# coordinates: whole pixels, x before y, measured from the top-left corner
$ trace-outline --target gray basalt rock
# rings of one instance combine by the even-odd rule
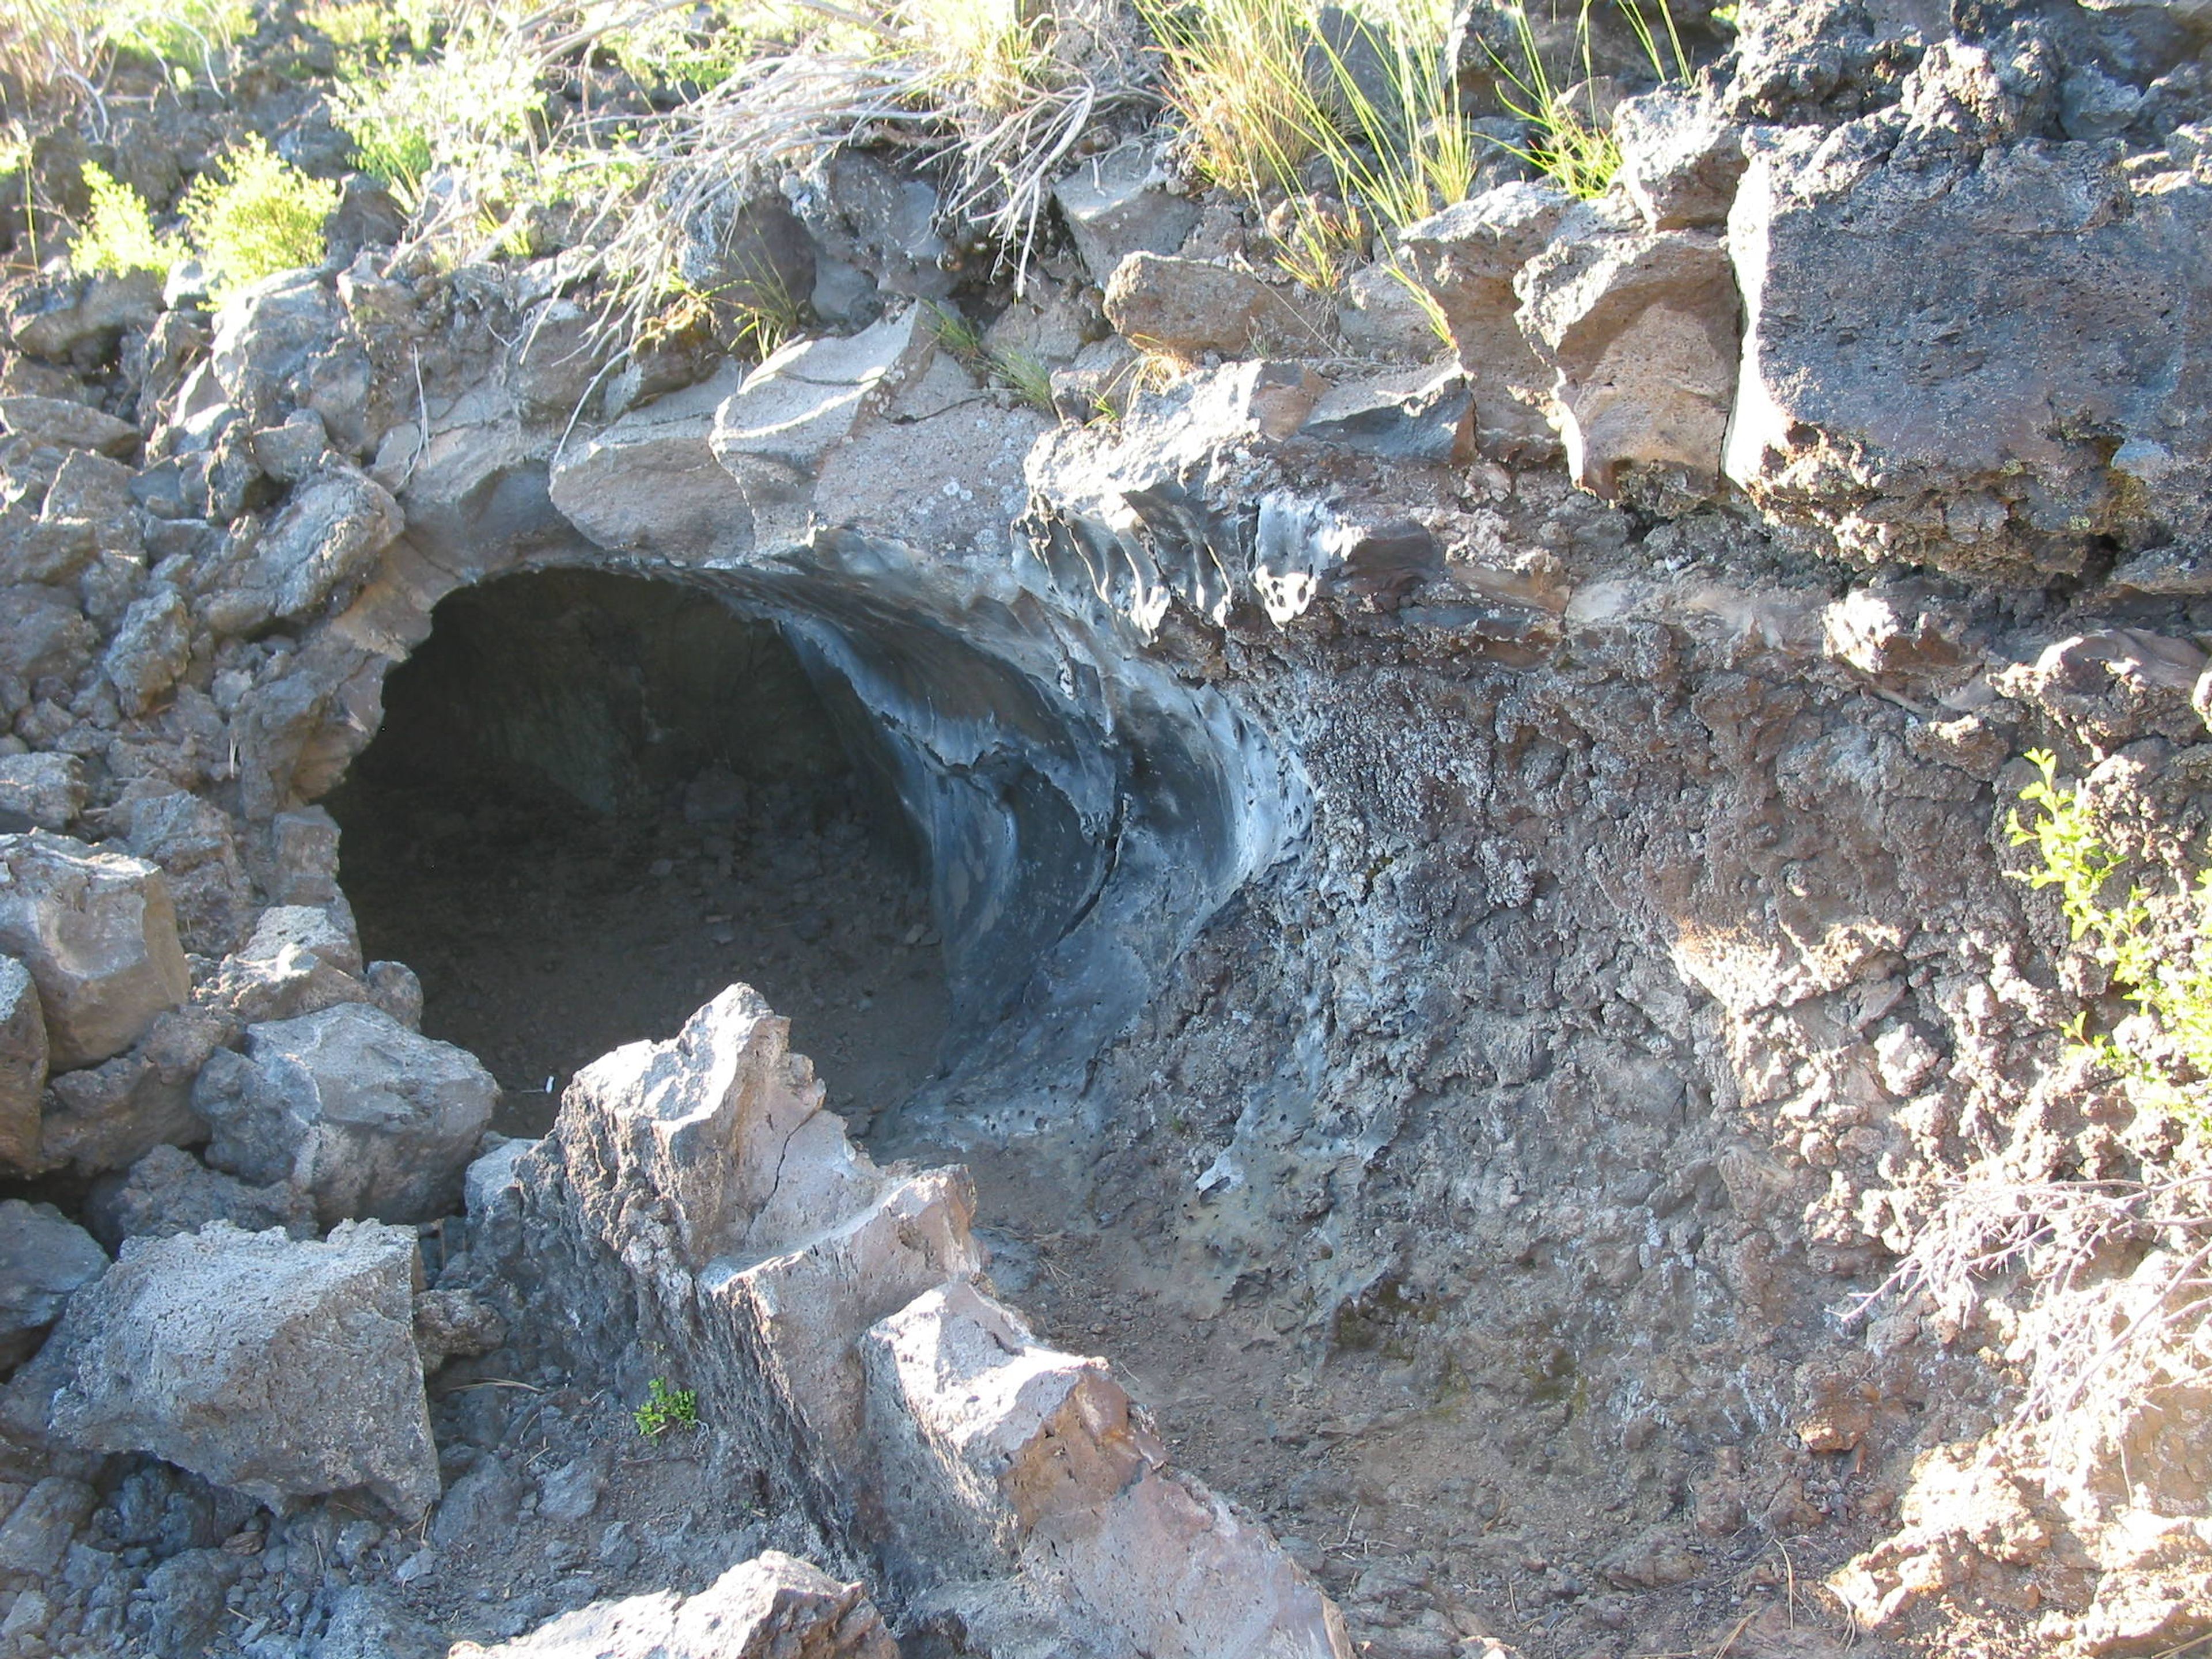
[[[27,703],[29,692],[42,678],[73,682],[91,659],[98,636],[74,597],[58,588],[27,581],[0,590],[0,712],[20,708]]]
[[[524,1637],[487,1649],[468,1642],[455,1647],[453,1659],[565,1659],[587,1654],[598,1659],[897,1659],[898,1645],[860,1583],[843,1583],[803,1560],[772,1551],[732,1567],[692,1596],[669,1590],[598,1602],[556,1619]]]
[[[459,1208],[463,1174],[491,1116],[498,1087],[466,1051],[422,1036],[365,1002],[349,1002],[297,1018],[256,1025],[247,1032],[246,1056],[204,1071],[193,1104],[216,1131],[206,1154],[214,1165],[255,1182],[288,1181],[311,1197],[322,1225],[362,1216],[406,1223],[432,1220]]]
[[[191,635],[190,616],[181,598],[172,589],[159,586],[131,604],[103,657],[102,667],[125,716],[135,717],[147,713],[168,693],[182,676],[190,660]]]
[[[166,884],[159,869],[142,860],[38,831],[0,837],[0,947],[21,959],[36,981],[46,1018],[52,1066],[58,1071],[94,1064],[118,1054],[137,1041],[159,1014],[184,1002],[191,986]]]
[[[614,550],[691,559],[744,552],[752,542],[751,514],[743,489],[717,460],[711,442],[718,409],[738,387],[742,375],[733,363],[708,380],[632,410],[587,441],[571,445],[551,466],[550,487],[553,504],[599,545]]]
[[[109,1259],[92,1237],[50,1205],[9,1200],[0,1203],[0,1370],[12,1369],[33,1352],[45,1332],[58,1320],[71,1295],[106,1271]]]
[[[1417,369],[1341,382],[1321,397],[1299,429],[1303,437],[1392,460],[1437,464],[1468,461],[1473,457],[1474,409],[1465,376],[1454,369],[1442,373]]]
[[[1200,216],[1199,204],[1170,191],[1154,154],[1145,144],[1129,143],[1085,161],[1056,185],[1053,193],[1079,254],[1094,283],[1103,288],[1126,258],[1138,252],[1171,256],[1179,250]]]
[[[236,296],[219,311],[209,363],[223,396],[257,428],[280,423],[294,407],[305,407],[322,416],[334,445],[354,455],[365,452],[379,428],[368,393],[372,378],[368,359],[345,307],[326,278],[301,271],[269,279]]]
[[[238,579],[208,603],[208,621],[221,634],[243,634],[271,619],[301,620],[352,597],[370,574],[376,557],[404,528],[404,518],[392,495],[375,481],[349,467],[327,467],[295,488],[283,509],[264,533]]]
[[[125,840],[133,854],[161,866],[169,886],[181,941],[187,951],[218,957],[234,949],[250,910],[250,893],[229,816],[202,797],[183,790],[135,799],[125,811]]]
[[[27,968],[12,957],[0,956],[0,1162],[19,1173],[30,1174],[40,1167],[41,1096],[48,1070],[48,1042],[36,987]]]
[[[58,1571],[76,1532],[83,1527],[98,1502],[98,1493],[82,1481],[62,1476],[48,1476],[35,1483],[0,1526],[0,1571],[22,1574],[36,1578],[50,1578]]]
[[[75,401],[33,396],[0,397],[0,428],[37,443],[106,453],[124,453],[137,443],[139,434],[136,426]]]
[[[2212,520],[2212,494],[2203,483],[2212,440],[2212,285],[2201,251],[2212,234],[2212,180],[2176,155],[2123,166],[2109,145],[2008,141],[2002,102],[1975,118],[1973,64],[1955,51],[1911,77],[1904,106],[1837,130],[1762,132],[1729,220],[1729,241],[1747,313],[1741,381],[1727,447],[1726,471],[1767,514],[1813,528],[1849,559],[1932,563],[1960,574],[2078,571],[2100,532],[2140,546],[2202,534]]]
[[[1212,352],[1228,357],[1250,357],[1278,353],[1295,354],[1326,343],[1326,337],[1290,301],[1255,276],[1231,266],[1139,251],[1123,258],[1106,283],[1103,301],[1107,317],[1119,333],[1139,349],[1191,359]]]
[[[28,821],[28,826],[58,833],[65,831],[85,805],[88,792],[82,760],[75,756],[47,752],[0,756],[0,818],[11,813]]]
[[[197,1006],[160,1013],[135,1048],[96,1066],[70,1071],[51,1079],[41,1133],[41,1160],[48,1169],[68,1165],[82,1175],[127,1168],[155,1146],[194,1142],[204,1134],[204,1126],[191,1106],[195,1078],[222,1042],[236,1030],[217,1014]]]
[[[812,486],[829,455],[927,359],[933,343],[920,307],[911,307],[854,336],[795,341],[769,356],[718,406],[709,441],[714,457],[735,481],[753,516],[752,541],[761,548],[803,541],[809,530]]]
[[[86,1204],[85,1218],[94,1235],[111,1248],[118,1248],[125,1239],[195,1232],[218,1219],[252,1233],[279,1228],[295,1237],[309,1237],[314,1231],[313,1208],[305,1195],[283,1182],[258,1188],[208,1168],[189,1152],[165,1145],[145,1154],[125,1173],[95,1183]]]
[[[80,286],[32,295],[12,309],[5,323],[18,349],[34,356],[59,360],[78,346],[131,327],[146,327],[154,322],[161,307],[161,284],[158,274],[143,270],[119,276],[104,276],[89,279]]]
[[[127,1243],[108,1273],[75,1297],[35,1365],[39,1383],[54,1385],[49,1426],[62,1441],[90,1450],[148,1453],[270,1504],[363,1487],[410,1521],[426,1511],[441,1488],[411,1322],[411,1293],[420,1270],[411,1232],[371,1223],[340,1224],[325,1243],[295,1241],[274,1232],[247,1234],[219,1222],[194,1235]]]

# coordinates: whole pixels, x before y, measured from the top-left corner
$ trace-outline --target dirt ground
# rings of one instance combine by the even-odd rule
[[[638,821],[603,817],[519,786],[501,798],[459,802],[449,791],[353,784],[331,803],[344,827],[343,878],[370,957],[406,962],[424,984],[426,1034],[467,1048],[492,1069],[504,1092],[495,1128],[532,1137],[549,1128],[562,1089],[576,1069],[623,1042],[671,1037],[695,1010],[735,980],[750,983],[793,1022],[793,1046],[814,1060],[832,1107],[860,1130],[934,1072],[947,1000],[936,933],[917,882],[849,816],[830,811],[818,829],[771,835],[742,823],[705,831],[679,817]]]

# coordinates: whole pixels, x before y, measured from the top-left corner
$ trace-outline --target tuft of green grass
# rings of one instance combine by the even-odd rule
[[[202,70],[211,82],[218,82],[238,44],[253,33],[257,23],[251,0],[103,0],[105,36],[116,48],[142,52],[179,71]]]
[[[209,173],[194,180],[181,205],[187,236],[207,273],[216,300],[275,272],[319,264],[328,252],[324,223],[340,201],[337,185],[313,179],[277,156],[259,135],[252,135],[226,150]]]
[[[1506,110],[1527,126],[1531,137],[1524,146],[1504,146],[1577,199],[1594,199],[1607,191],[1620,167],[1621,154],[1593,89],[1584,106],[1577,107],[1562,84],[1562,76],[1579,66],[1585,86],[1595,82],[1592,58],[1593,15],[1599,0],[1579,0],[1571,62],[1565,64],[1547,62],[1523,3],[1515,14],[1516,62],[1492,50],[1490,54]],[[1659,84],[1687,83],[1692,70],[1667,0],[1608,0],[1628,26]],[[1658,19],[1656,25],[1645,9],[1647,2]]]
[[[2071,939],[2109,970],[2113,982],[2155,1024],[2155,1039],[2087,1034],[2086,1012],[2068,1027],[2074,1042],[2142,1087],[2160,1108],[2199,1125],[2212,1121],[2212,964],[2204,956],[2212,915],[2212,871],[2185,890],[2188,915],[2179,930],[2158,927],[2145,887],[2126,875],[2128,861],[2101,838],[2081,789],[2059,784],[2054,753],[2037,749],[2026,756],[2039,775],[2020,794],[2033,817],[2011,808],[2006,827],[2012,845],[2034,848],[2037,864],[2011,875],[2036,890],[2057,889]]]
[[[148,204],[132,187],[118,180],[96,163],[86,162],[82,172],[92,204],[84,225],[68,248],[70,264],[79,273],[125,275],[141,270],[166,274],[186,252],[175,237],[156,234]]]
[[[640,1433],[647,1438],[656,1438],[672,1428],[695,1429],[699,1425],[695,1390],[672,1388],[659,1376],[650,1379],[647,1400],[632,1410],[633,1419]]]

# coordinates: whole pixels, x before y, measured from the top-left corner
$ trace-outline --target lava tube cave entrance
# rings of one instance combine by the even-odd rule
[[[342,878],[369,955],[406,962],[424,985],[424,1031],[477,1053],[503,1085],[502,1131],[534,1136],[548,1127],[561,1089],[575,1069],[623,1042],[670,1036],[695,1009],[733,980],[750,983],[793,1022],[794,1048],[813,1057],[835,1109],[860,1133],[937,1071],[949,1015],[945,970],[920,851],[859,702],[805,666],[775,622],[740,615],[711,594],[674,583],[593,570],[517,574],[452,595],[436,608],[430,636],[386,681],[382,728],[325,803],[343,830]]]

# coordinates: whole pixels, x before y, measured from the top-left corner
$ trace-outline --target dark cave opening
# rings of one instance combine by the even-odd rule
[[[343,830],[342,878],[370,956],[405,961],[422,979],[425,1033],[467,1047],[491,1068],[505,1091],[501,1131],[541,1133],[570,1073],[615,1046],[672,1035],[694,1010],[733,980],[750,983],[793,1022],[794,1048],[813,1058],[836,1109],[860,1133],[938,1070],[948,1015],[945,970],[922,860],[869,718],[843,684],[806,666],[775,622],[741,615],[714,595],[675,583],[603,572],[562,570],[515,575],[455,593],[437,607],[430,637],[386,682],[383,726],[326,804]]]

